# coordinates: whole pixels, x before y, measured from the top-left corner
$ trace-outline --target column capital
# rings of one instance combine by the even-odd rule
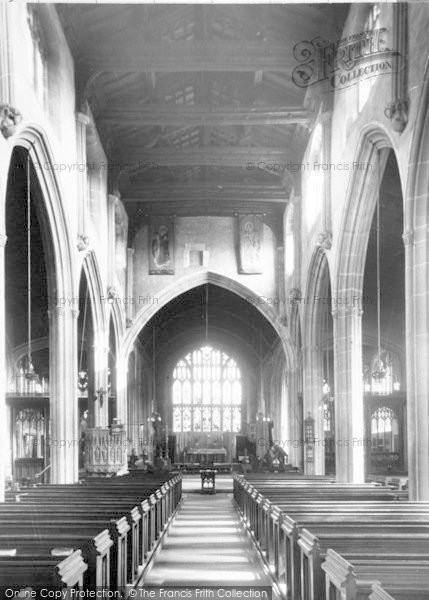
[[[414,231],[409,230],[402,235],[403,242],[405,247],[408,246],[410,246],[414,244]]]
[[[76,122],[86,127],[90,122],[90,118],[85,113],[81,112],[77,111],[79,112],[76,112]]]
[[[88,250],[90,243],[88,235],[87,235],[83,233],[79,233],[77,237],[77,247],[80,253],[81,252]]]
[[[325,250],[330,250],[332,246],[332,232],[328,231],[324,231],[318,235],[318,245],[321,247]]]
[[[340,305],[333,309],[331,314],[333,318],[345,318],[350,317],[354,318],[358,317],[360,318],[363,314],[363,310],[361,306],[357,305]]]
[[[8,238],[6,234],[2,233],[0,233],[0,248],[4,248],[6,246]]]
[[[65,315],[65,307],[60,305],[59,305],[49,308],[47,312],[49,317],[49,318],[60,317],[64,317]]]
[[[297,303],[301,302],[302,298],[301,290],[298,288],[291,288],[289,291],[289,302],[292,303]]]
[[[4,138],[7,139],[12,136],[15,132],[18,125],[22,120],[22,116],[20,112],[14,107],[9,104],[0,103],[0,131]]]

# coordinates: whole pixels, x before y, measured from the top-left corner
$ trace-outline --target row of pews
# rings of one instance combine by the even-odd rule
[[[336,483],[327,479],[281,478],[259,474],[245,477],[234,473],[234,498],[244,523],[248,527],[268,565],[283,598],[292,600],[429,600],[429,503],[406,501],[405,492],[371,484],[356,485]]]
[[[179,505],[182,494],[182,479],[179,474],[171,478],[151,476],[137,471],[126,476],[113,478],[94,478],[77,485],[48,485],[26,489],[18,493],[8,492],[5,503],[0,504],[0,588],[19,590],[30,588],[37,593],[43,589],[56,590],[64,588],[79,590],[114,590],[123,593],[138,583],[158,543]]]

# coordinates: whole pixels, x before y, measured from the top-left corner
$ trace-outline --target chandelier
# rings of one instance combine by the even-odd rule
[[[376,271],[377,293],[377,361],[371,375],[374,380],[378,382],[385,378],[387,372],[385,361],[382,360],[381,353],[381,287],[380,264],[380,203],[379,182],[377,182],[376,213]],[[377,168],[377,173],[379,173],[379,168]],[[378,167],[380,163],[378,158]]]
[[[24,371],[24,377],[30,382],[37,382],[39,378],[34,369],[32,361],[32,275],[31,268],[32,264],[31,243],[31,198],[30,187],[31,183],[30,176],[30,158],[28,153],[27,155],[26,172],[27,179],[26,184],[27,182],[27,345],[27,359]]]

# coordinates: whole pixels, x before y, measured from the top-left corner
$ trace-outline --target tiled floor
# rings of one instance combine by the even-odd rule
[[[234,507],[231,493],[219,493],[212,495],[197,493],[198,479],[184,477],[184,498],[179,512],[164,540],[163,546],[144,582],[145,585],[173,585],[220,586],[224,585],[271,586],[271,581],[253,545],[241,524],[237,513]],[[221,488],[232,486],[232,481],[227,477]]]

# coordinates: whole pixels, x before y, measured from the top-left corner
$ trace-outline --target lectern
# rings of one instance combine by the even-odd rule
[[[212,469],[204,469],[200,471],[201,479],[201,493],[206,493],[215,494],[215,478],[217,471]]]

